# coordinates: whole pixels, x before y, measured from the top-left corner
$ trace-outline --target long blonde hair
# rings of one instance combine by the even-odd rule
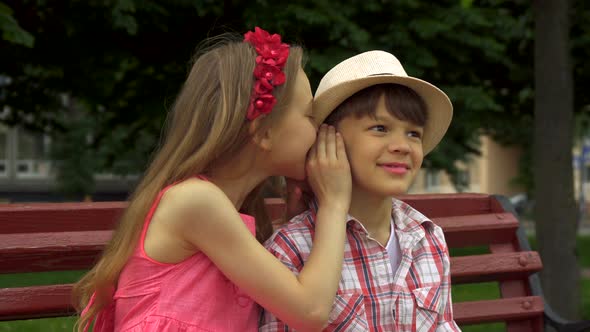
[[[215,39],[214,44],[196,55],[187,78],[168,116],[164,141],[130,199],[129,205],[122,216],[112,238],[95,266],[73,287],[73,302],[79,312],[88,305],[92,293],[96,294],[93,303],[77,322],[77,330],[82,331],[86,325],[91,323],[96,314],[112,301],[112,290],[116,288],[119,275],[138,243],[141,230],[149,208],[159,192],[166,186],[198,174],[205,174],[224,162],[224,156],[234,155],[249,141],[248,124],[246,114],[254,83],[253,73],[255,65],[256,52],[250,44],[242,42],[235,36]],[[287,78],[285,84],[274,88],[274,92],[277,102],[272,112],[262,120],[262,128],[277,122],[291,100],[296,76],[302,64],[303,51],[300,47],[292,46],[284,71]],[[272,229],[261,195],[262,183],[246,198],[242,210],[256,217],[257,239],[262,242],[271,235]]]

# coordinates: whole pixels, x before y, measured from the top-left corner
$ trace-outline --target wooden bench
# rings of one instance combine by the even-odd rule
[[[507,331],[542,331],[544,325],[552,325],[560,331],[582,331],[590,328],[590,322],[570,322],[559,317],[545,304],[536,272],[543,268],[538,253],[530,250],[527,239],[510,205],[504,197],[479,194],[404,195],[404,200],[422,212],[443,228],[450,249],[485,245],[490,253],[465,256],[451,256],[452,285],[497,281],[502,298],[453,303],[456,322],[461,326],[489,322],[506,322]],[[95,203],[57,203],[9,204],[0,206],[0,273],[14,273],[87,269],[93,264],[111,235],[118,217],[126,206],[126,202],[99,202]],[[52,285],[12,288],[0,288],[0,320],[15,320],[48,317],[70,316],[75,314],[70,302],[71,284]],[[284,205],[281,199],[266,199],[267,208],[272,217],[277,218],[282,214]]]

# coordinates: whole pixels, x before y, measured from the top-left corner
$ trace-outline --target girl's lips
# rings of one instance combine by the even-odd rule
[[[381,164],[380,167],[381,167],[386,171],[393,174],[402,175],[408,172],[409,168],[407,164],[401,163],[392,163],[390,164]]]

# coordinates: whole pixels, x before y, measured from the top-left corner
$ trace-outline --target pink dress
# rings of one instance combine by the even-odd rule
[[[131,331],[135,332],[166,331],[258,331],[259,307],[250,297],[243,293],[230,281],[222,273],[207,256],[200,252],[179,263],[171,264],[158,262],[147,256],[144,249],[144,241],[149,223],[162,196],[171,187],[166,187],[158,195],[145,220],[139,244],[122,271],[112,304],[97,315],[94,331]],[[255,235],[255,222],[253,217],[241,213],[241,218],[251,232]]]

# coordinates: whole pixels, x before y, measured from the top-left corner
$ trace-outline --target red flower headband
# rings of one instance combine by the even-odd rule
[[[277,34],[270,34],[264,30],[256,26],[254,32],[247,32],[244,36],[244,41],[249,43],[255,48],[258,55],[256,58],[256,65],[254,71],[255,82],[247,114],[247,120],[253,120],[262,114],[269,114],[276,103],[276,99],[272,93],[274,87],[285,83],[286,77],[282,70],[289,55],[289,45],[281,42],[281,36]]]

